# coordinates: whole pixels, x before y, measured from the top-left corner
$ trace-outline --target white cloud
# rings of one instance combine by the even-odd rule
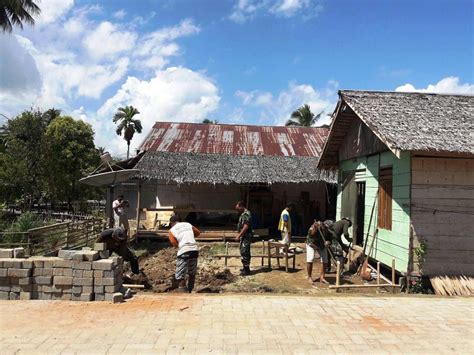
[[[123,19],[127,14],[128,13],[124,10],[122,9],[113,13],[113,17],[119,19]]]
[[[441,79],[438,83],[434,84],[430,84],[425,88],[415,88],[412,84],[408,83],[403,85],[396,88],[396,91],[401,92],[418,92],[431,93],[454,94],[474,94],[474,84],[465,83],[463,84],[460,83],[460,79],[457,77],[452,76]]]
[[[52,23],[59,19],[63,16],[72,8],[74,4],[74,0],[45,0],[38,4],[41,9],[41,13],[37,20],[37,26],[41,27],[47,24]]]
[[[88,51],[90,56],[95,59],[112,58],[119,53],[133,49],[138,34],[131,32],[118,30],[116,26],[109,22],[106,21],[99,24],[96,29],[85,37],[83,42],[85,47]]]
[[[310,106],[313,113],[318,114],[323,111],[324,112],[318,125],[329,123],[330,118],[326,115],[332,113],[337,101],[337,91],[338,83],[335,81],[329,81],[326,87],[320,90],[314,89],[311,85],[303,84],[290,83],[287,89],[281,92],[277,95],[273,95],[268,92],[261,92],[257,90],[248,92],[241,91],[237,91],[235,95],[242,99],[243,105],[252,105],[260,108],[260,121],[272,121],[273,124],[282,125],[289,119],[292,112],[302,105],[307,104]]]
[[[141,38],[138,44],[134,55],[139,58],[141,64],[148,68],[161,70],[169,62],[168,57],[179,55],[180,49],[178,44],[173,41],[181,37],[183,37],[198,33],[200,29],[192,20],[187,19],[180,22],[177,26],[167,27],[161,29],[148,34]]]
[[[298,15],[305,20],[318,16],[324,7],[320,4],[320,0],[237,0],[233,7],[233,11],[229,17],[229,19],[237,23],[243,23],[252,19],[260,13],[274,15],[278,17],[283,17],[287,18]]]
[[[135,77],[129,77],[113,97],[107,100],[98,111],[97,116],[102,120],[109,120],[118,108],[125,105],[134,105],[140,112],[138,118],[143,122],[144,134],[148,132],[156,121],[178,121],[197,122],[205,118],[212,112],[217,109],[220,99],[217,86],[203,74],[181,67],[172,67],[161,71],[157,71],[154,77],[148,81],[139,79]],[[109,146],[109,149],[115,152],[122,152],[127,148],[122,144],[115,146]],[[145,135],[137,137],[133,143],[137,147]]]

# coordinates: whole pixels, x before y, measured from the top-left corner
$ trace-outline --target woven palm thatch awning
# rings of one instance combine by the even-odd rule
[[[143,180],[158,180],[183,184],[201,183],[214,184],[251,184],[302,183],[321,181],[336,183],[336,174],[332,172],[317,170],[318,157],[293,156],[289,157],[273,156],[228,155],[218,154],[183,153],[161,152],[146,152],[135,168],[139,170],[137,177]]]

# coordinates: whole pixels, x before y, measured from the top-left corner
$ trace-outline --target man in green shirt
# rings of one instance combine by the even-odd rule
[[[343,242],[341,237],[344,235],[344,238],[350,243],[354,242],[353,241],[349,234],[349,229],[352,225],[352,223],[350,219],[346,217],[345,217],[340,220],[334,223],[334,224],[330,230],[333,234],[335,239],[337,240],[339,244],[346,254],[347,255],[349,251],[349,247],[345,244]]]
[[[328,252],[327,248],[331,245],[332,234],[329,230],[328,226],[322,222],[315,221],[311,227],[309,228],[306,242],[307,260],[307,272],[308,280],[312,283],[313,281],[312,276],[313,264],[315,257],[316,250],[320,256],[321,264],[319,281],[324,284],[330,283],[325,279],[325,274],[328,263]]]
[[[236,238],[236,241],[240,242],[240,250],[241,260],[243,267],[241,270],[241,275],[246,276],[250,275],[250,271],[251,253],[250,249],[251,245],[251,241],[253,236],[252,221],[252,217],[250,211],[246,207],[243,201],[238,201],[235,208],[240,214],[237,230],[238,230],[239,234]]]

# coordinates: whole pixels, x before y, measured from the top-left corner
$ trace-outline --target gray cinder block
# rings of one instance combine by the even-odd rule
[[[106,248],[106,243],[96,243],[95,242],[93,250],[94,249],[96,251],[104,251],[108,250]]]
[[[51,268],[43,268],[42,275],[45,276],[54,276],[53,274],[53,270],[55,269]]]
[[[32,299],[32,295],[31,292],[20,292],[20,300],[28,300]]]
[[[0,300],[9,300],[9,291],[0,291]]]
[[[33,279],[30,277],[23,277],[25,278],[20,278],[19,281],[19,285],[30,285],[32,283]]]
[[[22,261],[18,259],[10,258],[8,259],[4,259],[2,260],[3,268],[14,268],[21,269]]]
[[[82,293],[94,293],[94,287],[92,286],[82,286]]]
[[[97,294],[103,294],[105,291],[105,286],[99,285],[94,285],[94,293]]]
[[[8,275],[8,269],[0,269],[0,276],[1,278],[9,276]]]
[[[30,277],[32,273],[32,270],[30,269],[25,269],[9,268],[8,271],[8,276],[13,277],[23,278],[26,277]]]
[[[25,251],[23,247],[19,247],[21,248],[14,248],[13,251],[13,257],[16,258],[25,258]]]
[[[29,268],[33,268],[33,260],[25,259],[26,260],[22,260],[22,268],[26,269]]]
[[[83,277],[86,278],[93,278],[94,272],[93,270],[84,270],[83,273]]]
[[[92,264],[92,268],[95,270],[113,270],[113,269],[116,264],[113,259],[104,259],[102,260],[94,261]]]
[[[99,253],[96,251],[84,251],[82,252],[84,260],[89,261],[94,261],[99,259]]]
[[[105,288],[105,293],[113,293],[117,292],[121,289],[121,285],[117,284],[115,285],[107,286],[103,287]]]
[[[105,294],[101,293],[103,294],[99,294],[95,293],[95,300],[98,301],[104,301],[105,299]]]
[[[73,275],[73,269],[69,268],[63,268],[62,271],[62,275],[64,276],[68,276],[72,277]]]
[[[68,260],[60,259],[55,261],[54,266],[56,268],[71,268],[73,264],[73,262],[72,260]]]
[[[59,276],[54,276],[54,277],[53,281],[54,285],[68,285],[72,286],[73,284],[73,277]]]
[[[13,249],[9,248],[4,248],[0,249],[0,258],[13,258]]]
[[[93,283],[95,281],[91,278],[74,278],[73,281],[73,285],[86,286],[93,286]]]
[[[83,276],[83,272],[85,271],[81,270],[73,270],[72,272],[72,276],[75,278],[82,278]]]
[[[99,258],[102,259],[106,259],[110,257],[110,252],[109,250],[105,250],[103,251],[99,251]]]
[[[92,268],[92,262],[87,261],[83,261],[79,262],[80,261],[75,261],[73,265],[74,270],[75,269],[86,270],[91,270]]]
[[[20,296],[20,291],[16,292],[10,292],[9,296],[10,300],[19,300]]]
[[[34,283],[41,285],[51,285],[53,281],[53,277],[51,276],[38,276],[34,277]]]
[[[58,253],[58,257],[67,260],[73,260],[73,256],[79,252],[76,250],[60,250]]]
[[[123,294],[118,292],[116,293],[106,293],[105,296],[105,300],[114,303],[119,303],[123,302]]]

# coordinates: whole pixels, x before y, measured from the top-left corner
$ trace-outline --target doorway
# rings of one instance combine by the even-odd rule
[[[366,181],[362,182],[356,182],[357,191],[356,210],[356,218],[354,227],[356,231],[355,236],[356,236],[355,241],[356,244],[362,246],[364,238],[364,228],[365,206]]]

